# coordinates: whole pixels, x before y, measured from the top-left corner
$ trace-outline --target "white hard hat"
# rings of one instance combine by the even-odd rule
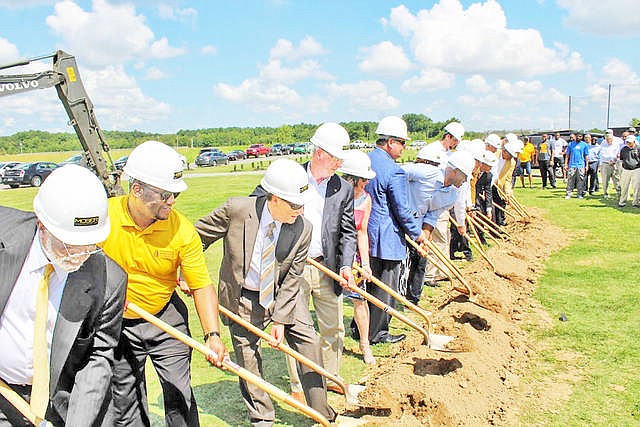
[[[425,147],[421,148],[417,154],[417,158],[433,162],[440,164],[442,161],[442,146],[439,142],[435,142],[425,146]]]
[[[371,167],[371,160],[367,154],[358,150],[349,150],[345,152],[344,161],[339,171],[346,174],[366,179],[373,179],[376,174]]]
[[[467,151],[471,152],[474,156],[482,154],[482,152],[484,152],[486,147],[484,142],[480,139],[474,139],[469,142],[467,147]]]
[[[455,148],[456,151],[469,151],[469,145],[470,141],[465,139],[461,140],[459,140],[459,142]]]
[[[408,134],[407,125],[405,121],[400,117],[396,116],[387,116],[380,121],[376,129],[375,133],[379,135],[383,135],[400,138],[404,140],[410,140]]]
[[[485,139],[485,143],[497,149],[501,148],[501,143],[502,143],[501,139],[497,134],[493,133],[488,135]]]
[[[304,168],[296,162],[290,159],[278,159],[270,164],[260,183],[264,190],[280,198],[295,204],[304,205],[304,194],[308,189],[308,175]]]
[[[475,167],[475,160],[472,154],[468,152],[464,151],[454,151],[448,158],[448,165],[456,169],[459,169],[468,178],[470,178],[473,170]]]
[[[344,154],[343,147],[350,145],[350,139],[348,134],[344,127],[336,123],[328,122],[319,126],[310,140],[316,147],[320,148],[335,157],[340,159],[344,159]]]
[[[110,231],[110,222],[108,216],[107,194],[101,181],[89,170],[76,164],[67,164],[53,171],[43,183],[33,201],[34,211],[38,219],[53,236],[65,243],[71,245],[84,245],[95,244],[106,240]]]
[[[514,142],[518,142],[519,140],[517,136],[513,133],[507,133],[505,136],[508,142],[512,143]]]
[[[482,163],[492,167],[496,164],[497,160],[496,156],[493,152],[486,150],[483,151],[475,156],[475,159]]]
[[[460,123],[456,122],[451,122],[444,127],[444,131],[450,134],[460,142],[462,141],[462,138],[464,134],[464,128]]]
[[[187,186],[182,177],[183,173],[184,165],[180,155],[172,148],[162,142],[156,141],[146,141],[134,149],[129,156],[123,170],[126,175],[137,180],[164,190],[176,193],[186,190]]]
[[[519,144],[517,140],[516,141],[510,142],[505,143],[504,148],[512,157],[516,157],[518,153],[522,151],[522,146]]]

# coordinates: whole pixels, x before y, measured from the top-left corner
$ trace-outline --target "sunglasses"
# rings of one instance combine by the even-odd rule
[[[292,210],[299,210],[303,208],[305,206],[301,204],[296,204],[283,199],[281,200],[283,200],[287,203]]]
[[[176,200],[180,194],[180,192],[172,192],[158,189],[147,184],[143,184],[143,187],[148,189],[157,194],[160,196],[161,201],[165,202],[169,200],[172,195]]]
[[[393,140],[399,143],[403,146],[405,146],[406,142],[405,140],[397,138],[393,138]]]

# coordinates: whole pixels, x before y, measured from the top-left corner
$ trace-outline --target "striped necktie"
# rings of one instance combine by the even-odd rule
[[[30,406],[33,413],[40,419],[44,419],[49,400],[49,358],[47,338],[48,300],[49,279],[54,269],[52,264],[46,264],[43,275],[38,286],[36,297],[36,308],[33,347],[33,376]]]
[[[274,299],[275,271],[275,241],[274,230],[276,225],[275,222],[271,222],[268,226],[263,242],[263,246],[261,262],[260,288],[259,297],[260,305],[267,309],[268,309]]]

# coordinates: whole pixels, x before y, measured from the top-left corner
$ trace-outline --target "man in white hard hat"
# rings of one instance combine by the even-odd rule
[[[516,159],[517,155],[522,148],[523,144],[516,137],[508,139],[501,151],[501,156],[498,160],[497,167],[497,174],[492,176],[492,195],[493,203],[497,204],[506,209],[507,200],[502,198],[498,190],[498,188],[508,196],[513,195],[512,178],[513,172],[516,166]],[[498,209],[494,209],[494,222],[499,225],[505,226],[505,215],[503,210]]]
[[[462,140],[464,133],[464,128],[459,122],[450,122],[444,128],[444,135],[440,141],[436,141],[431,144],[440,149],[442,157],[441,167],[443,170],[448,166],[447,158]],[[451,237],[450,233],[449,216],[449,211],[442,211],[433,231],[430,236],[434,244],[439,247],[442,252],[446,254],[450,252],[450,241]],[[425,273],[425,280],[431,284],[436,284],[439,280],[443,280],[444,277],[437,267],[431,263],[427,263],[427,267]],[[458,206],[464,206],[461,200]]]
[[[128,275],[127,300],[135,304],[181,332],[189,334],[187,307],[175,291],[179,272],[190,288],[204,334],[204,342],[217,356],[207,356],[208,361],[220,366],[227,353],[220,337],[216,294],[205,261],[200,239],[192,223],[173,208],[179,194],[188,188],[182,177],[183,164],[179,154],[169,146],[157,141],[147,141],[135,148],[130,155],[123,170],[130,180],[129,195],[109,199],[109,212],[111,223],[111,232],[102,249],[124,268]],[[190,383],[191,348],[130,312],[125,312],[121,339],[116,354],[113,386],[115,425],[130,426],[146,425],[150,423],[146,397],[145,366],[147,356],[154,363],[163,391],[166,426],[197,426],[199,422],[196,402]]]
[[[400,275],[400,266],[406,255],[405,234],[419,243],[425,239],[425,234],[422,230],[420,220],[414,216],[408,202],[405,171],[395,162],[401,155],[409,138],[406,124],[402,118],[395,116],[387,116],[380,121],[376,130],[378,136],[375,149],[369,153],[372,168],[376,175],[366,186],[366,191],[372,196],[372,210],[369,222],[370,260],[373,275],[397,291]],[[373,304],[369,304],[370,314],[369,338],[371,344],[398,342],[405,338],[404,334],[394,335],[389,333],[389,324],[390,316]],[[389,294],[372,284],[370,293],[390,306],[394,306],[394,301]]]
[[[290,346],[318,364],[322,364],[320,347],[306,299],[302,296],[307,253],[312,237],[312,224],[301,215],[309,186],[307,171],[291,159],[279,159],[270,165],[252,197],[233,197],[195,223],[205,248],[220,239],[224,239],[224,253],[220,270],[219,286],[220,304],[263,330],[271,323],[272,345],[277,345],[286,339]],[[237,323],[224,320],[229,326],[238,364],[259,375],[263,375],[260,339]],[[267,393],[240,378],[240,388],[252,425],[268,426],[273,424],[275,417],[274,407]],[[331,421],[337,415],[327,404],[325,377],[298,363],[305,397],[308,404]]]
[[[342,148],[349,145],[349,134],[340,124],[328,122],[318,127],[310,140],[313,145],[310,162],[303,165],[307,173],[309,182],[309,191],[304,194],[305,202],[304,217],[311,222],[313,229],[308,256],[337,272],[351,284],[355,285],[351,270],[356,251],[356,235],[353,202],[353,187],[335,173],[341,165],[346,152]],[[304,272],[303,293],[308,301],[312,298],[318,324],[324,367],[332,374],[339,377],[345,331],[343,320],[343,303],[342,286],[311,265],[307,265]],[[298,393],[303,390],[293,358],[287,357],[292,393]],[[327,387],[331,392],[342,393],[342,389],[329,380]]]
[[[475,216],[477,211],[491,218],[492,216],[493,205],[492,182],[492,169],[498,162],[496,155],[489,150],[484,150],[483,152],[476,154],[475,158],[479,165],[479,171],[475,183],[475,189],[473,201],[474,208],[470,215]],[[481,242],[486,243],[482,231],[476,228],[480,236]]]
[[[40,188],[33,202],[35,214],[0,206],[0,347],[4,349],[0,354],[0,377],[8,386],[1,394],[14,393],[31,403],[24,403],[38,420],[46,419],[55,426],[83,426],[112,425],[104,416],[112,395],[110,387],[114,353],[120,334],[127,276],[115,262],[97,249],[96,244],[106,238],[110,231],[106,193],[99,179],[87,169],[76,165],[67,165],[53,171]],[[4,398],[0,396],[0,425],[24,426],[33,425]]]

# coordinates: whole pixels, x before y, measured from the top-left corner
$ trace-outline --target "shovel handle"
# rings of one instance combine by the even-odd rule
[[[490,266],[495,273],[495,266],[493,262],[489,258],[481,246],[481,243],[479,243],[467,234],[466,236],[467,239],[487,262]],[[477,239],[477,231],[474,227],[473,222],[469,221],[470,226],[474,232],[474,235]],[[454,218],[450,216],[449,218],[452,223],[455,227],[458,227],[458,223]]]
[[[476,228],[484,233],[499,246],[500,246],[500,244],[497,239],[493,236],[493,232],[491,232],[487,225],[475,218],[470,214],[468,214],[467,217],[469,222],[475,226]]]
[[[31,405],[0,378],[0,394],[30,422],[37,427],[53,427],[53,425],[48,421],[39,418],[31,409]]]
[[[292,357],[304,365],[336,383],[343,391],[346,397],[348,390],[346,384],[338,377],[332,374],[312,360],[296,351],[286,344],[281,342],[278,346],[273,347]],[[239,316],[223,306],[219,304],[218,306],[219,312],[240,325],[255,335],[269,342],[271,341],[272,337],[267,333]]]
[[[269,383],[259,376],[251,372],[228,359],[223,360],[223,367],[234,374],[240,377],[274,397],[297,409],[304,414],[324,426],[330,427],[330,422],[321,414],[312,408],[297,401],[287,393]],[[215,352],[205,345],[178,330],[170,325],[130,302],[125,302],[125,309],[144,319],[185,344],[205,355],[215,355]]]
[[[425,343],[430,343],[429,333],[423,328],[416,323],[393,308],[372,295],[356,286],[348,289],[357,293],[365,299],[385,312],[411,327],[421,333],[425,339]],[[343,284],[347,282],[344,278],[311,258],[307,257],[307,262],[333,279]]]

